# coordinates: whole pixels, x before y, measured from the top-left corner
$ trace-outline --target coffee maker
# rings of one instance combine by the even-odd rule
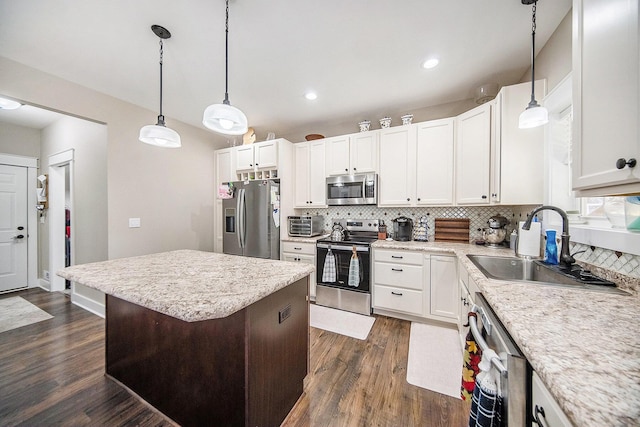
[[[394,226],[394,234],[393,238],[397,241],[409,241],[412,239],[413,231],[413,219],[403,216],[401,216],[393,220]]]

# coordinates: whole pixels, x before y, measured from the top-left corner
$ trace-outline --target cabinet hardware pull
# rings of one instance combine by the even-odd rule
[[[348,168],[345,168],[345,172],[348,172]]]
[[[392,291],[391,293],[392,295],[401,296],[404,294],[400,293],[399,293]]]
[[[487,199],[487,196],[486,195],[482,195],[481,198],[483,199]]]
[[[421,198],[417,198],[417,201],[421,201]]]
[[[623,158],[619,158],[616,162],[616,168],[618,169],[622,169],[626,166],[630,166],[628,167],[633,168],[636,166],[637,162],[635,158],[632,158],[627,161],[627,160]]]
[[[398,259],[403,259],[403,256],[398,256],[392,255],[391,258]]]
[[[302,248],[300,247],[294,247],[295,250],[302,250]]]
[[[392,268],[392,271],[401,272],[404,270],[402,269],[400,269]]]
[[[543,407],[539,407],[538,405],[535,405],[534,417],[534,421],[538,426],[543,427],[547,427],[545,412]],[[541,417],[538,416],[541,415]]]

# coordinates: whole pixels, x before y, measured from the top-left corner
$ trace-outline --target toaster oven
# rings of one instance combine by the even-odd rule
[[[322,234],[324,221],[322,216],[317,215],[313,216],[288,216],[287,220],[288,224],[288,235],[295,237],[310,237]]]

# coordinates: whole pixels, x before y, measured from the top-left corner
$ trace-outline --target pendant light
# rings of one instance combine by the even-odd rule
[[[160,39],[160,102],[160,111],[155,125],[148,125],[141,128],[139,136],[139,140],[148,144],[166,148],[177,148],[181,147],[181,139],[179,133],[165,126],[165,119],[162,111],[163,101],[163,40],[171,37],[170,31],[161,26],[152,24],[151,29]]]
[[[228,96],[228,53],[229,11],[229,0],[226,0],[225,44],[225,97],[222,104],[212,104],[205,109],[203,116],[203,123],[205,127],[219,133],[227,135],[240,135],[245,134],[248,130],[248,123],[245,114],[240,110],[230,104]]]
[[[548,112],[546,108],[539,105],[535,98],[535,43],[536,21],[536,10],[537,0],[522,0],[522,4],[528,5],[532,4],[532,38],[531,61],[531,99],[525,110],[519,115],[519,128],[521,129],[532,128],[546,124],[548,121]]]

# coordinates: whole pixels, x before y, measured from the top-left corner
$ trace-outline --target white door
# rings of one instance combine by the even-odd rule
[[[15,166],[0,165],[0,292],[28,287],[27,268],[28,263],[27,226],[27,168]]]

